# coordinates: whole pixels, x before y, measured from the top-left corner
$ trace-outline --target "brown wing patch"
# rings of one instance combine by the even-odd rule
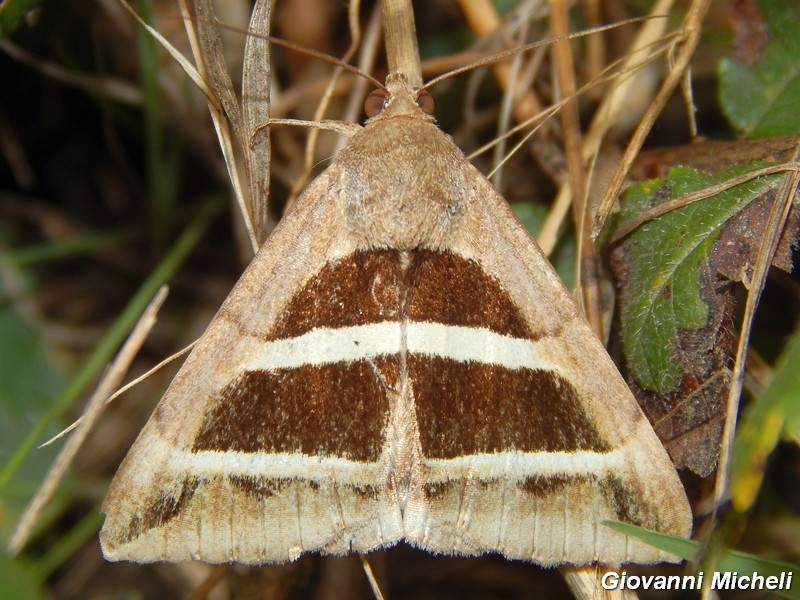
[[[520,313],[498,281],[486,273],[477,262],[466,259],[456,254],[417,250],[410,253],[410,267],[406,277],[408,289],[406,316],[411,321],[433,322],[448,325],[485,328],[504,335],[519,338],[534,339],[538,337],[526,324]]]
[[[193,498],[202,480],[196,477],[188,477],[182,481],[179,490],[162,489],[157,497],[150,502],[143,510],[133,516],[127,528],[126,534],[121,541],[127,542],[136,538],[144,532],[154,528],[159,528],[178,516]]]
[[[293,369],[247,371],[235,379],[222,390],[213,407],[206,415],[193,447],[193,451],[290,453],[297,452],[308,455],[333,456],[362,461],[376,461],[382,449],[384,427],[388,419],[389,409],[384,383],[365,359],[353,362],[324,365],[309,365]]]
[[[588,450],[607,453],[611,448],[601,437],[582,407],[576,390],[569,382],[550,370],[510,369],[497,365],[472,362],[459,362],[443,357],[411,354],[409,358],[409,373],[413,386],[423,454],[429,458],[450,458],[473,454],[516,450],[526,452],[544,451],[548,452]]]
[[[319,327],[333,328],[354,326],[386,321],[395,321],[399,319],[401,275],[399,271],[399,252],[391,250],[372,250],[355,252],[335,262],[327,264],[314,276],[291,299],[277,324],[265,339],[269,340],[293,338]]]

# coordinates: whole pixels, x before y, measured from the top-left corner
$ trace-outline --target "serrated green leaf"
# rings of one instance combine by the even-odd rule
[[[755,198],[767,191],[777,180],[777,176],[756,179],[727,190],[711,198],[696,202],[652,220],[640,227],[629,236],[625,244],[629,255],[629,287],[620,311],[625,356],[633,377],[642,388],[664,394],[677,389],[683,370],[674,349],[678,331],[701,328],[707,323],[708,307],[700,295],[700,271],[707,267],[710,253],[717,237],[729,219]],[[619,222],[623,223],[665,200],[677,198],[763,166],[759,164],[727,168],[717,177],[709,177],[692,168],[678,167],[671,169],[667,180],[652,180],[632,186],[624,194]]]
[[[800,131],[800,36],[796,35],[800,28],[800,4],[793,2],[777,2],[773,0],[763,0],[758,3],[772,38],[753,66],[745,66],[731,59],[725,59],[720,62],[718,69],[720,103],[729,120],[740,133],[747,137],[763,137],[792,134]]]
[[[732,550],[721,553],[714,570],[721,573],[730,572],[748,576],[755,572],[765,577],[774,576],[780,577],[781,573],[791,574],[792,585],[789,589],[779,590],[772,590],[772,593],[791,600],[800,600],[800,586],[796,585],[800,578],[800,567],[786,562],[766,559],[754,555]],[[626,535],[639,539],[650,545],[680,557],[686,560],[694,560],[700,548],[699,542],[668,534],[660,533],[641,528],[631,524],[613,521],[603,521],[603,525],[607,526]],[[704,574],[705,579],[713,577],[709,574]]]
[[[777,444],[781,435],[796,436],[800,426],[800,370],[797,366],[800,362],[800,327],[791,337],[775,367],[773,379],[765,390],[751,403],[743,417],[737,433],[733,464],[731,494],[734,507],[741,512],[745,512],[754,502],[762,482],[766,460]]]

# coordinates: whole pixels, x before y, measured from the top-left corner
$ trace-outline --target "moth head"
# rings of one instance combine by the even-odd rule
[[[372,118],[379,115],[388,106],[392,99],[392,95],[389,89],[381,89],[372,90],[365,100],[364,109],[365,113],[368,118]],[[434,108],[434,101],[432,95],[425,89],[413,90],[412,95],[417,106],[427,115],[432,115]]]

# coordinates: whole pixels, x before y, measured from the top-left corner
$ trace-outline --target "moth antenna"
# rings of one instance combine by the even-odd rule
[[[386,89],[384,85],[380,81],[353,65],[328,54],[308,48],[302,46],[273,36],[268,36],[268,40],[275,45],[296,51],[309,56],[322,60],[360,77],[368,81],[377,88]]]
[[[590,35],[607,31],[630,24],[634,24],[657,18],[666,18],[666,16],[648,16],[627,19],[622,21],[560,36],[552,36],[539,41],[489,55],[457,68],[453,69],[435,77],[423,85],[421,89],[429,89],[448,79],[483,66],[490,65],[520,53],[547,46],[556,42],[577,39]]]
[[[352,2],[348,10],[348,23],[352,39],[341,65],[332,75],[315,113],[314,120],[321,121],[329,104],[335,84],[342,70],[352,67],[346,61],[353,57],[361,44],[361,30],[358,11],[360,3]],[[288,207],[305,187],[310,178],[315,161],[314,154],[319,135],[319,131],[312,131],[306,142],[304,158],[304,168],[302,176],[297,179],[291,189],[287,201]],[[377,6],[373,11],[364,41],[361,57],[364,63],[373,64],[379,44],[380,22]],[[361,89],[359,94],[358,90],[350,103],[348,110],[354,118],[357,105],[354,99],[363,97],[365,89]],[[379,88],[384,88],[382,83],[367,75],[362,81],[370,81]],[[366,75],[362,69],[357,69],[358,73]],[[339,144],[337,151],[342,148]]]
[[[369,82],[376,87],[385,89],[383,83],[357,67],[344,60],[323,52],[271,35],[266,36],[234,26],[220,22],[218,19],[215,19],[216,24],[222,29],[242,34],[243,36],[254,37],[265,39],[277,46],[291,50],[310,57],[318,59],[340,68]],[[202,20],[196,16],[184,16],[183,19],[194,22],[198,22]]]
[[[634,72],[649,62],[652,55],[648,55],[633,65],[627,64],[629,60],[628,56],[621,57],[606,66],[597,77],[587,82],[572,94],[563,98],[559,102],[520,122],[505,132],[502,137],[491,141],[478,148],[467,156],[471,160],[496,146],[499,139],[506,138],[526,130],[533,126],[539,127],[545,121],[554,115],[567,102],[585,93],[593,87],[610,81],[615,77]],[[522,147],[528,140],[531,133],[535,133],[535,129],[527,135],[508,153],[511,155]]]

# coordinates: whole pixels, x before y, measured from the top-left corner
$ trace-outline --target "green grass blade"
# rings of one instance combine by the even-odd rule
[[[221,203],[209,203],[200,210],[171,248],[165,257],[145,281],[130,301],[79,371],[53,403],[46,415],[38,421],[34,428],[18,447],[0,471],[0,491],[4,490],[24,459],[37,443],[48,425],[74,403],[85,389],[97,376],[111,358],[126,337],[141,313],[158,288],[170,279],[184,260],[199,242],[211,221],[220,208]]]

